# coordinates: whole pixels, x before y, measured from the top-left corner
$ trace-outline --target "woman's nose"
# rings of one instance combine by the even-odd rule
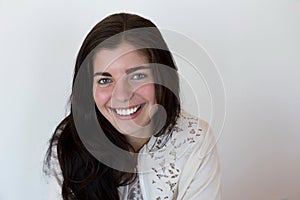
[[[132,89],[131,88],[130,84],[129,84],[127,79],[122,77],[117,82],[114,88],[113,94],[112,94],[114,99],[119,101],[124,102],[129,101],[133,93]]]

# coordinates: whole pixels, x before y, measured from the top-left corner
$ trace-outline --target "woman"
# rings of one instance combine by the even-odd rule
[[[218,158],[214,140],[207,124],[203,121],[181,110],[179,96],[179,81],[176,66],[165,42],[156,26],[152,22],[137,15],[121,13],[109,16],[100,22],[90,31],[82,45],[76,60],[72,90],[70,114],[58,125],[51,139],[46,161],[51,177],[50,199],[145,199],[220,199],[220,175]]]

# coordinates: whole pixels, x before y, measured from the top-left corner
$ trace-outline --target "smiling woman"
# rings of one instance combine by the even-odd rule
[[[50,199],[78,199],[83,200],[112,199],[220,199],[220,174],[218,157],[214,139],[207,123],[181,110],[179,96],[179,80],[176,66],[171,54],[159,30],[151,21],[136,15],[124,13],[109,16],[97,24],[86,37],[77,56],[71,98],[71,112],[57,127],[51,139],[45,162],[50,178]]]

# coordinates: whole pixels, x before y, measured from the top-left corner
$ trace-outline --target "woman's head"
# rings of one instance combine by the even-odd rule
[[[161,34],[155,25],[151,21],[136,15],[121,13],[108,16],[94,27],[87,36],[79,52],[76,63],[73,83],[73,87],[77,76],[80,71],[85,71],[87,78],[85,82],[86,87],[76,96],[73,89],[72,102],[77,102],[83,99],[82,97],[92,95],[95,103],[100,124],[108,121],[116,129],[122,133],[138,131],[137,127],[143,127],[148,125],[151,116],[154,115],[152,121],[155,127],[160,127],[153,134],[160,135],[166,132],[175,125],[175,121],[180,111],[179,90],[179,84],[176,66],[165,42]],[[156,112],[159,107],[161,111],[163,107],[163,112]],[[132,127],[127,122],[123,123],[127,118]],[[86,67],[86,71],[81,69]],[[164,116],[163,121],[161,116]]]

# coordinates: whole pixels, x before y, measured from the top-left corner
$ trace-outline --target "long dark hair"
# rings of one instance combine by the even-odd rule
[[[106,48],[114,48],[122,42],[127,42],[138,48],[148,57],[150,63],[154,63],[158,64],[153,69],[155,84],[155,89],[156,103],[160,105],[165,109],[166,118],[164,123],[159,130],[155,132],[154,136],[170,135],[180,111],[179,88],[179,83],[177,71],[173,58],[160,32],[154,24],[149,20],[133,14],[121,13],[117,13],[109,16],[97,24],[88,34],[83,43],[77,56],[74,73],[72,92],[70,99],[71,108],[70,112],[64,120],[57,126],[51,139],[45,160],[45,165],[48,170],[53,170],[51,164],[51,159],[57,159],[52,155],[57,155],[63,178],[62,189],[62,196],[64,200],[77,199],[83,200],[86,199],[92,200],[101,199],[119,199],[118,187],[129,184],[135,177],[135,173],[121,171],[121,170],[114,169],[95,158],[91,152],[87,149],[79,135],[74,116],[79,114],[82,118],[81,123],[89,123],[90,117],[90,113],[86,113],[86,109],[82,109],[79,105],[85,107],[87,98],[93,102],[92,89],[93,69],[91,62],[95,53],[101,49]],[[124,136],[115,129],[105,118],[99,111],[93,103],[94,110],[89,109],[95,113],[97,123],[100,125],[106,137],[115,145],[121,149],[132,152],[132,148]],[[85,77],[79,84],[82,88],[77,91],[75,83],[81,69],[85,69],[82,76]],[[171,71],[164,71],[162,66],[167,66]],[[158,111],[153,118],[155,120],[159,114]],[[113,40],[108,40],[117,35]],[[144,31],[134,31],[140,29]]]

